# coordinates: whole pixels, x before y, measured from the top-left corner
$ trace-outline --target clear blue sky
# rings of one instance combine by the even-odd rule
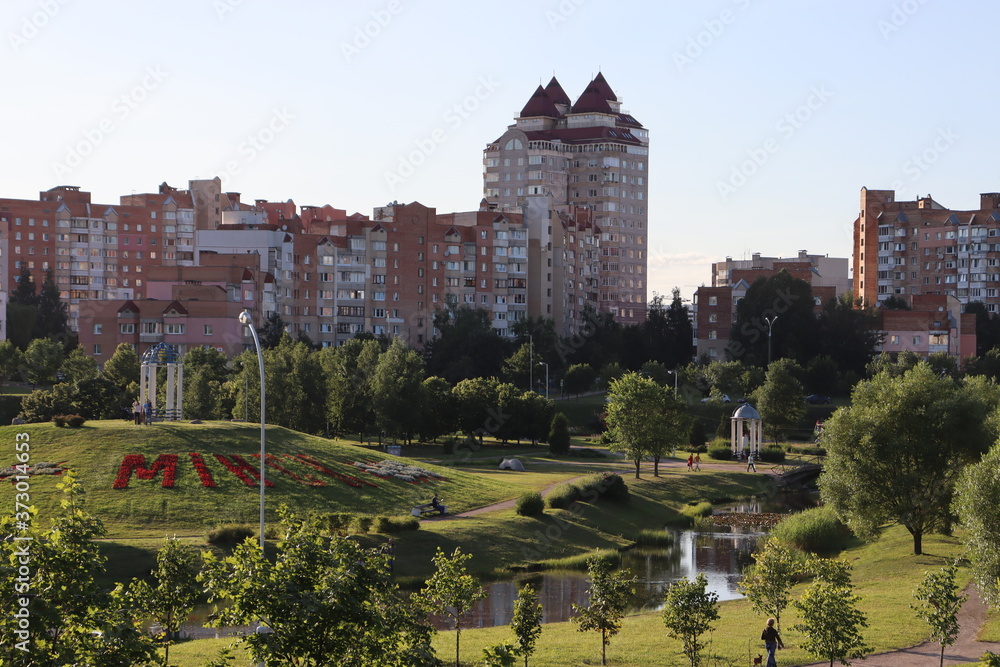
[[[30,198],[57,184],[80,185],[102,203],[116,203],[120,194],[154,191],[163,180],[183,188],[189,179],[220,176],[245,197],[323,204],[366,213],[390,200],[418,201],[444,212],[476,209],[482,194],[482,148],[505,130],[537,85],[555,74],[573,100],[600,69],[630,112],[650,129],[650,289],[667,295],[676,284],[686,296],[710,281],[709,264],[726,256],[792,255],[801,249],[847,258],[860,188],[896,188],[901,199],[929,194],[949,208],[977,208],[979,192],[1000,190],[997,120],[1000,5],[970,0],[906,0],[643,2],[592,0],[269,2],[262,0],[182,0],[160,3],[91,0],[8,0],[0,11],[0,68],[5,84],[0,113],[0,196]]]

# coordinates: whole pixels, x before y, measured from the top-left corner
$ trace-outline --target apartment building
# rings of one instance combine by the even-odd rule
[[[546,87],[538,87],[508,129],[484,150],[484,197],[492,211],[525,213],[532,242],[547,250],[553,242],[549,228],[570,209],[594,211],[590,224],[600,230],[599,283],[597,291],[599,308],[626,324],[644,321],[646,312],[648,225],[648,130],[627,111],[602,74],[598,73],[574,104],[554,76]],[[568,335],[579,322],[579,307],[567,321],[559,333]],[[548,270],[542,273],[545,291],[561,286],[548,284]]]
[[[928,295],[953,296],[962,304],[978,301],[985,302],[988,312],[997,313],[1000,302],[1000,193],[981,193],[978,209],[951,210],[935,201],[930,195],[906,201],[896,200],[895,191],[861,189],[860,213],[854,224],[854,277],[858,292],[868,304],[880,303],[893,295],[912,304],[914,297]]]

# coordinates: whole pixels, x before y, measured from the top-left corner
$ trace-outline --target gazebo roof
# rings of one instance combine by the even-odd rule
[[[141,364],[175,364],[180,363],[180,354],[175,346],[162,342],[148,348],[143,354],[141,360]]]
[[[750,420],[760,420],[761,418],[759,414],[753,406],[748,403],[745,403],[735,410],[732,417],[735,420],[739,419]]]

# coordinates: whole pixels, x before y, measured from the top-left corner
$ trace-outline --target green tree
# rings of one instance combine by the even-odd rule
[[[226,356],[213,347],[192,347],[182,358],[184,366],[184,381],[183,385],[184,397],[183,409],[185,418],[210,419],[226,419],[232,417],[232,407],[226,384],[230,380],[231,373]]]
[[[1000,444],[993,446],[980,462],[967,466],[963,471],[956,487],[954,506],[962,526],[966,529],[964,539],[974,578],[984,598],[994,607],[1000,607],[1000,535],[1000,505],[997,501],[1000,496]],[[994,412],[993,419],[998,417]]]
[[[18,598],[10,594],[0,597],[0,631],[6,639],[0,649],[4,664],[26,664],[23,657],[30,656],[30,665],[56,666],[81,664],[107,666],[146,665],[154,659],[156,649],[127,612],[126,602],[120,595],[108,593],[97,581],[105,574],[105,559],[95,539],[105,536],[103,523],[84,510],[83,491],[70,472],[56,486],[62,492],[61,509],[47,529],[41,528],[34,517],[28,520],[30,527],[15,525],[12,516],[0,519],[0,534],[29,538],[23,541],[0,540],[0,582],[7,591],[16,591],[16,583],[27,584],[30,633],[25,639],[27,653],[15,648],[18,626],[14,605]],[[28,581],[17,580],[25,555],[26,550],[30,560]]]
[[[914,554],[922,554],[922,537],[926,532],[949,529],[952,519],[950,508],[955,482],[964,466],[980,457],[995,438],[986,418],[991,408],[997,404],[997,389],[980,378],[972,378],[961,384],[949,377],[939,377],[923,361],[900,377],[885,372],[856,386],[850,406],[838,410],[825,424],[823,439],[828,455],[819,484],[824,502],[832,506],[858,536],[873,540],[882,524],[895,521],[905,526],[912,535]]]
[[[385,352],[381,354],[371,380],[371,387],[376,426],[392,438],[403,438],[408,445],[420,423],[421,395],[421,388],[424,377],[422,360],[418,353],[408,348],[401,339],[395,338]]]
[[[606,649],[611,639],[619,633],[628,603],[634,592],[635,578],[629,578],[620,572],[614,572],[608,560],[597,557],[592,557],[587,560],[590,587],[588,593],[589,605],[585,608],[573,603],[574,619],[580,632],[595,631],[601,633],[601,664],[606,665]]]
[[[92,356],[86,354],[80,346],[74,348],[64,359],[59,369],[64,381],[69,382],[79,382],[96,378],[99,374],[99,370],[95,360]]]
[[[727,352],[731,357],[752,365],[764,367],[768,365],[768,350],[770,341],[771,359],[790,358],[804,364],[819,352],[818,323],[814,313],[814,301],[810,285],[804,280],[793,278],[787,271],[783,270],[774,275],[757,279],[748,289],[744,297],[737,303],[735,320],[731,332]],[[773,322],[769,328],[768,321]]]
[[[535,649],[535,645],[542,632],[543,609],[539,601],[538,594],[534,587],[529,584],[522,587],[515,602],[510,626],[517,639],[518,652],[524,657],[524,667],[528,667],[529,658]]]
[[[200,567],[200,558],[196,551],[173,538],[165,538],[164,544],[157,552],[157,566],[152,572],[153,583],[142,580],[135,580],[129,585],[127,595],[134,609],[160,626],[164,635],[164,644],[163,667],[169,666],[169,647],[179,634],[182,625],[195,606],[202,591],[198,578]]]
[[[258,336],[260,343],[262,349],[269,349],[277,347],[287,335],[287,326],[278,312],[274,311],[267,316],[263,324],[258,330]]]
[[[625,453],[635,466],[635,477],[639,479],[641,462],[647,455],[654,459],[654,476],[658,476],[658,463],[662,456],[683,443],[687,435],[687,418],[680,403],[673,398],[673,391],[659,385],[651,379],[631,371],[612,383],[607,397],[607,417],[608,431],[613,441],[612,448]]]
[[[40,339],[31,342],[24,354],[24,366],[26,379],[34,386],[40,384],[53,384],[57,380],[56,375],[63,361],[63,346],[48,338]]]
[[[420,393],[420,404],[418,433],[421,440],[425,442],[435,441],[438,437],[455,431],[457,427],[455,416],[454,402],[451,391],[451,387],[444,378],[434,376],[425,379],[421,384]]]
[[[701,652],[705,647],[705,643],[698,640],[702,634],[713,629],[711,623],[719,619],[718,596],[715,592],[707,592],[707,579],[704,573],[699,573],[694,580],[682,579],[670,585],[666,591],[662,616],[669,636],[682,642],[684,656],[688,658],[691,667],[699,667],[701,659]]]
[[[802,369],[792,359],[782,359],[775,362],[768,368],[765,383],[753,393],[752,399],[763,421],[763,429],[776,443],[784,430],[796,428],[805,414],[804,394],[802,386],[795,374]]]
[[[779,630],[782,611],[788,606],[790,590],[795,582],[795,576],[799,571],[799,564],[794,552],[772,537],[766,543],[763,549],[753,554],[754,564],[746,569],[743,578],[738,585],[740,592],[746,596],[755,614],[775,618]]]
[[[138,396],[140,376],[140,362],[134,347],[127,343],[120,343],[113,354],[104,364],[102,370],[103,375],[114,383],[133,398]]]
[[[14,291],[10,295],[10,302],[24,305],[33,306],[37,305],[38,299],[36,292],[36,286],[32,275],[24,262],[20,267]]]
[[[320,365],[326,380],[326,414],[335,431],[339,433],[348,432],[359,432],[362,437],[374,427],[374,412],[372,408],[371,380],[377,367],[380,350],[379,341],[353,339],[336,348],[325,348],[318,352]]]
[[[33,334],[35,338],[50,337],[59,340],[67,340],[69,331],[67,305],[61,300],[59,288],[56,286],[51,269],[46,269],[45,275],[37,301],[37,317],[35,322]]]
[[[450,557],[438,547],[432,560],[435,567],[434,574],[429,578],[419,595],[429,612],[450,616],[453,620],[456,635],[455,666],[459,667],[459,659],[461,624],[462,616],[478,601],[486,597],[486,592],[467,571],[466,562],[472,558],[472,554],[463,554],[458,546]]]
[[[493,378],[475,378],[461,381],[453,387],[452,391],[458,411],[458,428],[469,437],[478,437],[481,443],[485,433],[495,433],[506,419],[497,409],[499,405],[499,383]]]
[[[672,385],[672,378],[667,369],[662,363],[654,361],[648,361],[643,363],[640,369],[641,374],[653,380],[658,384],[662,386]]]
[[[943,667],[945,649],[956,641],[960,627],[957,615],[968,596],[960,595],[955,579],[957,571],[956,565],[952,564],[937,572],[928,572],[916,591],[914,597],[920,604],[910,606],[916,610],[917,616],[927,623],[931,631],[931,640],[940,644],[941,648],[939,665]]]
[[[864,307],[860,298],[855,299],[852,293],[846,292],[839,297],[829,299],[824,305],[823,310],[818,320],[818,334],[823,354],[831,358],[842,372],[853,371],[859,375],[863,373],[867,365],[875,355],[884,338],[881,328],[881,318],[876,307]]]
[[[463,305],[436,312],[432,324],[438,331],[438,336],[428,342],[425,348],[426,371],[430,375],[439,375],[454,385],[464,379],[499,376],[503,362],[509,353],[510,343],[500,337],[492,326],[489,311]]]
[[[566,394],[578,395],[587,392],[593,388],[596,377],[596,373],[590,365],[584,364],[574,364],[568,368],[564,376],[563,383],[563,388]]]
[[[503,362],[502,373],[504,380],[522,389],[533,390],[532,383],[537,387],[540,377],[544,382],[544,368],[541,357],[538,351],[531,352],[532,344],[524,343],[509,357]]]
[[[235,548],[231,556],[222,558],[210,552],[203,552],[204,568],[200,578],[210,594],[210,601],[229,600],[231,605],[220,610],[214,625],[249,625],[259,621],[272,629],[273,633],[249,633],[239,640],[254,661],[301,667],[318,667],[333,664],[375,664],[399,667],[435,664],[429,642],[432,630],[406,605],[389,573],[387,555],[379,549],[366,549],[350,538],[324,535],[320,530],[283,510],[284,534],[278,542],[274,561],[264,558],[258,543],[249,539]]]
[[[847,665],[850,659],[862,658],[873,649],[864,642],[862,629],[868,627],[866,615],[855,607],[860,600],[850,584],[837,584],[819,579],[805,591],[799,600],[794,601],[793,605],[800,611],[801,621],[792,628],[806,635],[801,647],[818,658],[828,660],[831,667],[836,659]]]
[[[567,454],[570,449],[570,436],[568,428],[568,421],[565,413],[559,412],[552,419],[548,439],[550,453],[555,454]]]
[[[0,341],[0,392],[2,392],[3,383],[19,375],[20,370],[23,366],[23,354],[13,342],[9,340]]]

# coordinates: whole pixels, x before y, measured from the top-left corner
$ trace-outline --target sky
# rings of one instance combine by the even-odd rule
[[[162,181],[183,189],[190,179],[222,177],[225,189],[255,199],[333,206],[366,214],[390,201],[418,201],[441,212],[476,210],[482,197],[482,150],[511,124],[538,84],[556,76],[573,101],[600,70],[631,114],[649,129],[649,290],[667,296],[676,285],[687,299],[699,285],[711,284],[711,262],[752,255],[794,256],[800,251],[849,258],[861,187],[896,190],[898,200],[930,195],[949,209],[978,209],[978,193],[999,191],[997,123],[1000,3],[969,0],[727,0],[650,2],[591,0],[372,0],[343,1],[183,0],[161,3],[103,0],[6,0],[0,10],[0,67],[5,85],[0,111],[0,197],[32,199],[55,185],[75,185],[93,193],[94,202],[116,203],[124,193],[155,192]]]

